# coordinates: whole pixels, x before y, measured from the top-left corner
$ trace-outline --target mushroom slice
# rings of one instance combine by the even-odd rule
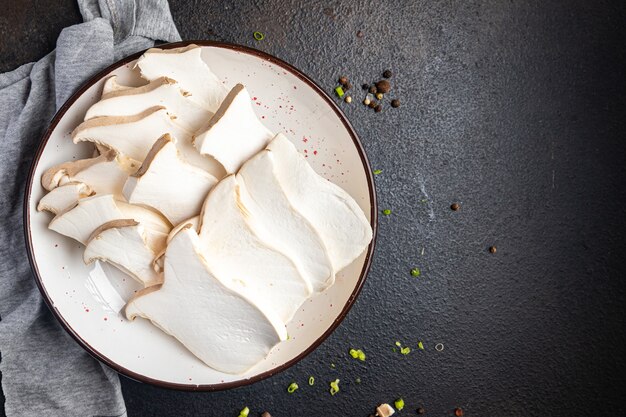
[[[144,86],[111,92],[103,95],[100,101],[91,106],[86,113],[85,120],[105,116],[129,116],[137,114],[155,106],[163,106],[172,114],[177,115],[173,122],[192,132],[202,126],[213,114],[184,96],[176,81],[166,77],[161,77]]]
[[[117,81],[117,75],[112,75],[106,79],[104,83],[102,92],[102,96],[114,92],[118,92],[126,90],[132,89],[133,87],[120,84]]]
[[[191,165],[180,159],[178,151],[169,134],[165,134],[156,141],[137,173],[128,178],[123,190],[124,196],[128,202],[151,207],[163,214],[172,224],[177,224],[199,213],[205,198],[210,189],[217,183],[217,179],[207,172]]]
[[[154,48],[148,50],[137,60],[137,65],[140,69],[142,77],[150,82],[161,77],[168,77],[178,81],[180,87],[188,93],[189,98],[209,111],[214,113],[228,92],[223,84],[204,62],[201,56],[202,49],[196,45],[190,45],[186,47],[166,50]]]
[[[156,255],[155,251],[147,242],[146,233],[142,225],[132,219],[122,219],[105,223],[96,229],[89,238],[82,258],[87,265],[97,260],[110,263],[144,285],[145,287],[158,284],[162,282],[161,276],[151,268],[152,262]]]
[[[56,214],[76,205],[77,202],[82,198],[88,197],[94,194],[93,190],[86,184],[79,182],[71,182],[55,188],[43,197],[39,202],[37,208],[38,211],[48,211],[54,214]]]
[[[243,373],[267,356],[272,347],[287,337],[285,326],[279,318],[261,310],[247,297],[234,291],[220,281],[202,256],[198,235],[188,227],[179,231],[173,238],[168,246],[165,256],[164,284],[142,289],[129,301],[125,308],[126,317],[131,320],[138,316],[148,319],[160,329],[176,338],[192,353],[207,365],[221,372],[236,374]]]
[[[117,206],[123,214],[123,218],[132,219],[143,225],[146,230],[146,237],[148,245],[158,253],[165,250],[167,243],[167,238],[172,228],[171,223],[161,214],[151,209],[121,201],[116,201]]]
[[[199,229],[200,216],[195,216],[191,218],[182,222],[173,228],[170,232],[167,238],[167,242],[168,244],[179,231],[186,227],[189,227],[197,233]],[[156,255],[152,263],[153,269],[158,272],[162,272],[164,267],[163,262],[164,261],[165,249]]]
[[[302,274],[310,283],[314,291],[320,292],[327,288],[334,283],[334,274],[332,264],[324,242],[318,232],[309,221],[298,212],[289,201],[282,188],[281,183],[284,179],[277,176],[273,154],[270,150],[263,150],[245,163],[237,175],[237,180],[245,185],[241,190],[240,197],[243,205],[252,217],[259,220],[251,224],[256,234],[264,241],[268,242],[290,257],[297,266]]]
[[[299,307],[311,293],[311,286],[301,275],[297,267],[290,258],[258,237],[251,225],[260,220],[251,216],[242,205],[239,199],[241,185],[232,174],[219,182],[208,195],[201,214],[200,236],[203,246],[203,254],[216,277],[233,289],[252,300],[266,312],[277,311],[284,323],[289,322]]]
[[[104,116],[88,120],[80,124],[72,133],[74,143],[86,141],[92,142],[106,146],[140,164],[143,162],[155,141],[165,133],[169,133],[178,139],[177,146],[182,155],[189,163],[206,170],[216,169],[214,165],[208,158],[202,156],[196,151],[191,143],[191,133],[174,123],[165,108],[160,106],[155,106],[141,113],[131,116]]]
[[[67,162],[53,167],[47,170],[42,176],[41,182],[43,187],[47,190],[52,190],[57,187],[72,182],[81,182],[89,186],[94,193],[99,194],[112,194],[116,196],[122,196],[122,188],[130,173],[134,172],[137,168],[118,159],[116,151],[108,151],[105,153],[93,158]]]
[[[223,165],[227,173],[235,173],[243,163],[266,146],[268,142],[272,139],[273,135],[259,120],[255,114],[250,96],[242,84],[237,84],[228,94],[215,114],[194,136],[194,145],[202,155],[210,155]]]
[[[282,188],[293,207],[307,219],[319,233],[327,248],[335,272],[339,271],[356,259],[372,240],[372,229],[362,210],[353,198],[343,189],[318,175],[290,141],[283,134],[278,134],[270,143],[267,148],[273,153],[274,167],[276,175],[281,181]]]

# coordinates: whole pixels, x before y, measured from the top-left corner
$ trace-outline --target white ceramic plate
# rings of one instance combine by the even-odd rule
[[[340,273],[331,289],[306,302],[288,327],[290,339],[276,346],[265,360],[243,375],[235,376],[218,372],[206,366],[173,338],[166,335],[145,320],[126,321],[121,312],[125,302],[140,285],[108,264],[84,265],[82,260],[83,246],[48,229],[51,214],[36,212],[36,204],[45,193],[39,179],[45,170],[61,162],[89,157],[93,150],[90,144],[73,145],[69,133],[81,122],[88,107],[99,99],[104,79],[115,73],[122,84],[143,85],[134,64],[140,53],[120,61],[97,75],[83,87],[60,109],[43,138],[32,165],[26,190],[25,209],[25,232],[30,261],[39,287],[50,308],[67,331],[91,354],[122,374],[138,380],[166,387],[191,390],[214,390],[239,386],[265,378],[290,366],[317,347],[344,318],[359,292],[369,267],[375,240],[356,261]],[[370,220],[376,237],[376,205],[371,170],[361,145],[349,123],[331,99],[309,79],[293,67],[267,54],[241,46],[209,42],[194,42],[203,46],[202,57],[229,89],[238,82],[242,82],[252,95],[259,118],[274,132],[284,132],[296,145],[319,174],[341,186],[354,197]],[[181,47],[186,42],[159,46],[164,48]]]

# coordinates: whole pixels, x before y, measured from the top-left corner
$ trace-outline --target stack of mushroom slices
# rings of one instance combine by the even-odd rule
[[[137,88],[119,84],[114,75],[106,80],[101,100],[89,108],[83,121],[72,133],[73,142],[93,142],[98,154],[93,158],[65,163],[46,170],[41,182],[47,192],[37,207],[55,214],[48,227],[85,245],[84,262],[106,261],[145,286],[125,306],[126,318],[144,317],[175,338],[208,366],[225,373],[242,374],[264,359],[274,345],[286,339],[286,325],[306,299],[334,284],[335,274],[355,260],[372,240],[372,229],[360,207],[344,190],[318,175],[284,135],[271,133],[256,117],[248,91],[239,83],[229,93],[201,57],[201,48],[194,45],[172,50],[149,49],[136,63],[148,84]]]

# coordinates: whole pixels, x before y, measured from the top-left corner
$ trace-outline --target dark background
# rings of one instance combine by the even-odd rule
[[[624,176],[626,169],[626,4],[622,1],[370,1],[188,1],[169,1],[182,38],[222,40],[256,47],[296,65],[331,93],[338,75],[348,75],[355,85],[376,80],[386,67],[394,70],[392,96],[402,99],[402,107],[375,113],[361,105],[362,91],[353,91],[355,102],[341,105],[362,139],[374,168],[385,171],[376,178],[380,209],[391,208],[391,216],[381,216],[375,259],[363,292],[345,321],[319,349],[288,371],[252,386],[220,393],[191,393],[168,391],[122,379],[129,416],[235,416],[247,404],[255,415],[268,409],[274,417],[367,416],[376,404],[403,397],[407,405],[400,415],[413,415],[420,405],[432,416],[452,416],[454,407],[463,407],[466,416],[626,416],[625,311],[626,233]],[[0,16],[0,72],[9,70],[51,52],[61,28],[81,21],[73,0],[37,1],[2,0]],[[396,339],[412,346],[414,351],[406,357],[392,351]],[[350,347],[362,348],[368,356],[364,364],[348,356]],[[328,381],[340,378],[341,392],[332,397],[328,393]],[[302,387],[290,396],[285,389],[294,380]],[[267,39],[257,43],[252,37],[254,31],[263,31]],[[409,275],[413,266],[422,269],[420,278]],[[307,386],[308,375],[316,375],[316,386]],[[425,351],[414,349],[418,340],[424,341]],[[433,346],[442,342],[446,350],[437,353]],[[456,213],[449,208],[454,201],[462,206]],[[487,252],[490,245],[497,245],[497,254]]]

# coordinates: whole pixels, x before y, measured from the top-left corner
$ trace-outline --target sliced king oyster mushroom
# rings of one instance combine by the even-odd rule
[[[202,243],[202,253],[216,277],[233,289],[251,299],[265,312],[273,311],[277,312],[285,324],[289,322],[299,307],[311,293],[311,287],[308,281],[304,279],[291,259],[259,238],[250,225],[260,220],[254,218],[243,207],[239,198],[241,185],[232,174],[219,182],[209,193],[202,210],[199,236]]]
[[[191,228],[185,227],[174,236],[167,248],[163,284],[141,290],[125,306],[125,315],[131,320],[138,316],[149,319],[160,329],[179,340],[186,348],[207,365],[221,372],[236,374],[243,373],[267,356],[272,347],[287,337],[285,326],[278,317],[258,308],[251,299],[227,287],[215,274],[202,256],[198,236]]]
[[[210,69],[201,57],[202,49],[196,45],[190,45],[185,47],[166,50],[155,48],[150,49],[143,54],[137,62],[142,77],[149,81],[162,77],[167,77],[178,81],[180,87],[188,93],[189,98],[211,112],[215,112],[226,95],[227,91],[223,84]]]
[[[139,87],[134,87],[108,93],[103,95],[101,99],[89,108],[85,116],[85,120],[105,116],[130,116],[141,113],[155,106],[164,106],[169,113],[177,117],[172,121],[190,132],[194,132],[205,123],[214,114],[187,98],[175,80],[165,77],[154,79],[149,84]]]
[[[243,84],[237,84],[228,94],[215,114],[205,126],[201,127],[195,135],[193,141],[195,146],[201,154],[212,156],[223,165],[227,173],[236,173],[242,164],[256,153],[263,149],[274,135],[260,122],[253,109],[251,99]]]
[[[217,183],[217,179],[207,172],[189,164],[180,159],[177,149],[169,134],[165,134],[155,143],[137,173],[128,178],[123,190],[124,196],[128,202],[151,207],[163,214],[172,224],[177,224],[199,213],[209,190]]]
[[[71,207],[75,206],[79,199],[95,195],[94,191],[87,185],[81,182],[70,182],[55,188],[43,197],[39,202],[37,208],[38,211],[48,211],[54,214],[57,214]]]
[[[123,91],[134,87],[123,85],[118,83],[116,75],[112,75],[106,79],[103,85],[102,96],[114,92]]]

